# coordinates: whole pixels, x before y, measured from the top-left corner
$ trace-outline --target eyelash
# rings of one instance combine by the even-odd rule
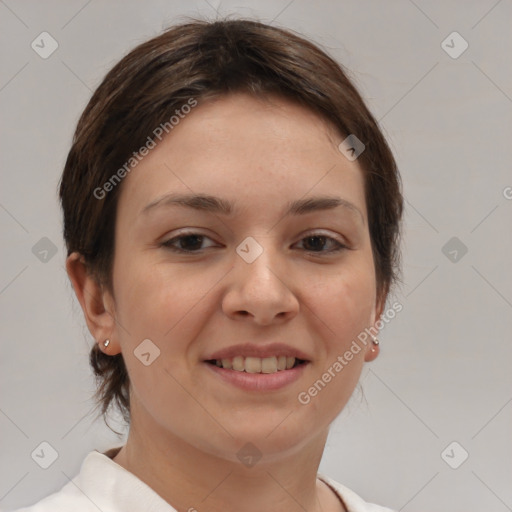
[[[184,254],[200,254],[203,250],[193,251],[182,249],[172,245],[172,243],[191,237],[203,237],[201,239],[210,238],[199,233],[190,232],[192,233],[185,233],[163,242],[160,245],[165,248],[174,252]],[[300,239],[302,241],[309,238],[323,238],[333,242],[338,245],[336,248],[328,251],[304,251],[310,254],[332,254],[348,249],[348,247],[332,237],[322,234],[316,234],[314,233]]]

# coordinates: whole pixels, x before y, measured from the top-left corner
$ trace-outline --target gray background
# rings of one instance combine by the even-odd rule
[[[402,173],[406,202],[404,250],[404,283],[389,300],[403,303],[403,311],[382,331],[382,356],[366,367],[361,380],[364,396],[358,391],[332,428],[320,470],[370,500],[404,511],[512,511],[512,374],[510,370],[512,318],[511,228],[512,204],[511,146],[512,106],[511,37],[512,1],[450,1],[236,1],[26,1],[0,1],[1,75],[0,85],[2,186],[0,196],[0,222],[3,242],[0,281],[1,333],[2,345],[0,415],[1,441],[0,506],[7,510],[33,502],[57,490],[76,474],[87,452],[122,444],[103,424],[89,415],[94,384],[88,365],[88,352],[92,343],[63,267],[65,258],[56,188],[79,114],[107,70],[130,49],[186,15],[214,17],[234,12],[293,29],[312,39],[351,70],[351,74],[390,140]],[[35,463],[30,454],[45,440],[58,451],[58,458],[46,471]],[[30,46],[42,31],[49,31],[60,47],[44,60]],[[440,44],[455,30],[470,44],[459,58],[450,57]],[[470,456],[457,470],[447,465],[460,463],[464,449]],[[460,40],[447,39],[452,52],[461,48]],[[42,252],[48,245],[46,236],[56,248],[56,254]],[[455,245],[442,248],[454,236]],[[440,454],[455,440],[455,448]]]

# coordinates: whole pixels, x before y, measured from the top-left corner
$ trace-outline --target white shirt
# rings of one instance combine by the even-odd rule
[[[95,450],[89,453],[83,461],[79,474],[58,491],[48,496],[37,503],[26,508],[19,509],[13,512],[96,512],[100,511],[105,512],[175,512],[177,511],[146,484],[106,455]],[[316,475],[330,487],[340,498],[349,512],[394,512],[390,509],[366,502],[351,490],[323,475]]]

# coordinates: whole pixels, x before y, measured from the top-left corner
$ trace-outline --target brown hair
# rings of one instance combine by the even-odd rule
[[[400,179],[393,155],[375,120],[341,66],[315,45],[288,30],[245,19],[226,19],[212,22],[194,19],[168,29],[160,35],[138,46],[126,55],[107,75],[94,93],[79,120],[60,183],[60,195],[64,219],[64,233],[68,254],[76,251],[83,255],[88,271],[112,292],[112,273],[116,209],[122,182],[98,199],[94,191],[103,186],[124,163],[143,145],[158,126],[168,121],[172,115],[192,98],[199,101],[239,91],[261,96],[276,94],[292,100],[318,113],[333,124],[343,136],[355,135],[367,146],[357,160],[363,171],[370,232],[376,275],[378,297],[384,302],[392,285],[399,277],[399,239],[403,202]],[[111,404],[117,404],[126,422],[130,423],[129,380],[122,354],[111,356],[104,354],[95,342],[90,354],[90,361],[98,382],[96,398],[104,418]]]

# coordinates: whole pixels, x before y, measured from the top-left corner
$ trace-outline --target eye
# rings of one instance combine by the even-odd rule
[[[334,238],[321,233],[313,233],[305,237],[301,241],[301,243],[305,241],[305,245],[311,248],[305,248],[305,252],[318,253],[334,253],[348,248],[343,244]],[[325,247],[329,245],[334,248],[323,250]]]
[[[212,240],[206,236],[199,233],[186,233],[162,242],[160,245],[172,251],[179,253],[199,253],[207,247],[202,247],[204,240]],[[313,233],[303,238],[302,237],[301,242],[305,242],[305,251],[311,253],[334,253],[349,248],[334,238],[321,233]],[[331,249],[327,248],[331,245]]]
[[[203,249],[201,246],[204,239],[210,239],[204,235],[197,233],[188,233],[186,234],[180,235],[163,242],[161,246],[165,247],[175,252],[184,253],[199,253]],[[176,246],[180,244],[180,247]]]

